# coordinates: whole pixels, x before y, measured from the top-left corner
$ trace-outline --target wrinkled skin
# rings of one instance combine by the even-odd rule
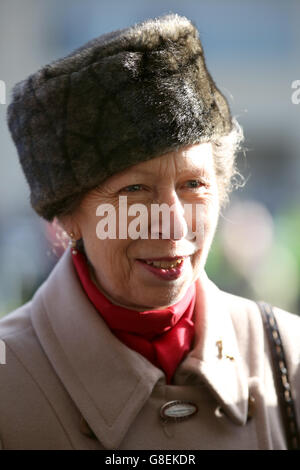
[[[65,216],[58,221],[68,233],[73,232],[76,239],[83,238],[86,253],[91,265],[91,271],[99,288],[113,303],[140,311],[164,308],[177,302],[182,298],[191,284],[203,274],[206,261],[216,228],[219,214],[219,201],[217,180],[214,168],[212,148],[210,142],[190,146],[133,166],[112,176],[97,188],[88,193],[72,216]],[[118,222],[119,196],[127,196],[127,206],[137,203],[144,204],[150,210],[151,203],[164,204],[174,208],[174,219],[170,219],[170,233],[168,239],[163,239],[164,228],[160,222],[159,229],[159,239],[151,239],[151,217],[148,221],[149,239],[108,239],[102,240],[97,237],[96,228],[101,217],[95,213],[100,204],[111,204],[116,210]],[[189,254],[185,271],[178,279],[170,281],[160,279],[144,268],[136,259],[172,257]],[[185,216],[183,204],[191,204],[201,210],[197,227],[201,226],[202,236],[189,240],[186,235],[187,230],[196,230],[195,212],[192,219]],[[134,217],[128,215],[128,224]],[[180,230],[175,233],[175,223]]]

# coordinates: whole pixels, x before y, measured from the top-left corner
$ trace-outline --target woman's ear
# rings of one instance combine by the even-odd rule
[[[74,219],[71,215],[64,215],[56,218],[56,222],[61,228],[61,229],[65,231],[69,237],[75,239],[73,240],[77,240],[81,238],[81,232],[78,226],[78,225]]]

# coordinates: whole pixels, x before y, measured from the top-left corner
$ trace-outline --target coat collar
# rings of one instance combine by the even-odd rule
[[[112,449],[118,448],[131,424],[148,399],[155,385],[159,380],[164,381],[164,374],[141,355],[128,348],[114,336],[86,296],[76,275],[69,250],[67,250],[57,264],[46,281],[39,289],[33,298],[32,319],[33,326],[50,362],[76,405],[94,433],[105,448]],[[243,368],[228,307],[224,301],[222,292],[204,275],[196,281],[197,295],[195,308],[196,314],[196,333],[194,347],[176,371],[176,378],[179,382],[191,372],[199,375],[206,383],[229,416],[238,424],[245,424],[247,416],[248,392],[246,375]],[[222,341],[223,349],[222,358],[219,357],[217,341]],[[224,356],[232,356],[233,360]]]

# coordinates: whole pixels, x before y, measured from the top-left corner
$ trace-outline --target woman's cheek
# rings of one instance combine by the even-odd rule
[[[115,240],[107,240],[102,246],[102,259],[105,260],[101,269],[105,268],[112,278],[122,280],[126,282],[128,278],[129,273],[130,269],[130,264],[127,256],[127,252],[128,240]]]

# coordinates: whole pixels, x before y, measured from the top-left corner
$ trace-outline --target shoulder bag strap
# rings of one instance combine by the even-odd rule
[[[288,446],[288,450],[300,450],[300,437],[296,414],[291,387],[289,379],[287,365],[284,350],[279,331],[275,316],[271,305],[265,302],[257,302],[262,315],[264,324],[266,329],[272,355],[273,367],[279,401],[286,433],[287,442]]]

